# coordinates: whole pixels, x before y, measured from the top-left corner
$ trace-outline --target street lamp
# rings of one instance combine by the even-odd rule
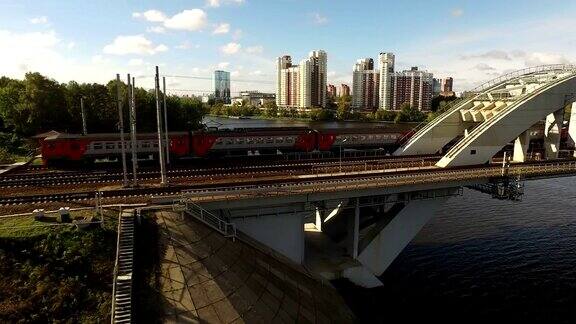
[[[342,171],[342,144],[346,142],[347,140],[347,138],[346,138],[342,140],[340,144],[340,148],[339,163],[339,167],[341,173]]]

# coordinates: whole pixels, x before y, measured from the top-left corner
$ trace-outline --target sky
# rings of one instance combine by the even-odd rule
[[[456,91],[468,90],[503,73],[535,65],[576,62],[576,21],[573,17],[576,0],[395,0],[204,0],[138,1],[116,0],[87,1],[63,0],[0,0],[0,75],[22,79],[26,71],[39,72],[60,82],[76,81],[105,83],[119,72],[124,80],[128,72],[136,77],[137,86],[153,87],[154,66],[159,65],[161,75],[167,75],[167,91],[197,95],[212,92],[211,74],[217,69],[230,70],[233,94],[243,90],[275,91],[276,57],[287,54],[297,62],[305,58],[311,50],[322,49],[328,53],[328,84],[351,83],[352,67],[357,59],[371,57],[376,60],[380,52],[393,52],[396,56],[396,69],[400,70],[415,66],[433,73],[437,78],[454,77]]]

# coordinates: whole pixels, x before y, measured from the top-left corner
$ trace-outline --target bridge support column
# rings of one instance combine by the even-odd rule
[[[563,109],[561,109],[549,115],[546,118],[544,133],[545,139],[545,151],[546,159],[553,159],[558,158],[559,149],[560,141],[560,132],[562,127],[563,119]]]
[[[576,102],[573,102],[571,106],[571,110],[568,128],[568,146],[573,150],[576,146]],[[576,157],[576,149],[573,154],[574,157]]]
[[[527,158],[528,149],[529,145],[529,131],[525,131],[515,140],[514,144],[513,157],[513,162],[525,162]]]
[[[358,260],[373,273],[378,276],[382,275],[387,268],[430,219],[433,217],[435,212],[447,201],[449,197],[441,197],[441,198],[422,200],[413,200],[407,203],[366,246],[359,254]]]
[[[347,244],[348,252],[353,259],[358,259],[359,242],[360,220],[360,211],[359,200],[360,199],[356,198],[356,204],[354,213],[354,217],[347,218],[348,223],[347,240],[348,240]]]
[[[304,242],[304,218],[302,212],[296,212],[277,215],[258,216],[254,217],[234,218],[231,221],[236,225],[239,230],[260,242],[268,246],[286,256],[298,264],[302,264],[304,260],[304,251],[305,247]]]

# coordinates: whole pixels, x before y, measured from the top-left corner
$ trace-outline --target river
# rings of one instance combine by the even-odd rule
[[[334,283],[363,323],[412,323],[416,321],[428,323],[576,323],[576,177],[531,181],[526,182],[525,194],[521,202],[502,201],[466,188],[462,197],[452,197],[399,256],[381,278],[385,287],[370,289],[357,288],[344,281]],[[233,120],[218,118],[219,122],[230,127],[288,126],[285,121]],[[321,123],[322,127],[367,127],[361,123]],[[307,126],[307,122],[294,122],[291,126]]]

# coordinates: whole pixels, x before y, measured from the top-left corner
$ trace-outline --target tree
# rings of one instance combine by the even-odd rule
[[[337,111],[336,115],[338,120],[345,120],[350,119],[351,115],[351,96],[349,95],[345,95],[340,97],[339,96],[337,103]]]
[[[414,107],[411,107],[409,103],[404,103],[401,107],[400,111],[396,116],[394,120],[395,123],[408,122],[422,122],[422,121],[426,120],[427,115]]]
[[[269,100],[264,102],[263,106],[265,109],[265,116],[270,117],[277,117],[278,115],[278,108],[275,101]]]

